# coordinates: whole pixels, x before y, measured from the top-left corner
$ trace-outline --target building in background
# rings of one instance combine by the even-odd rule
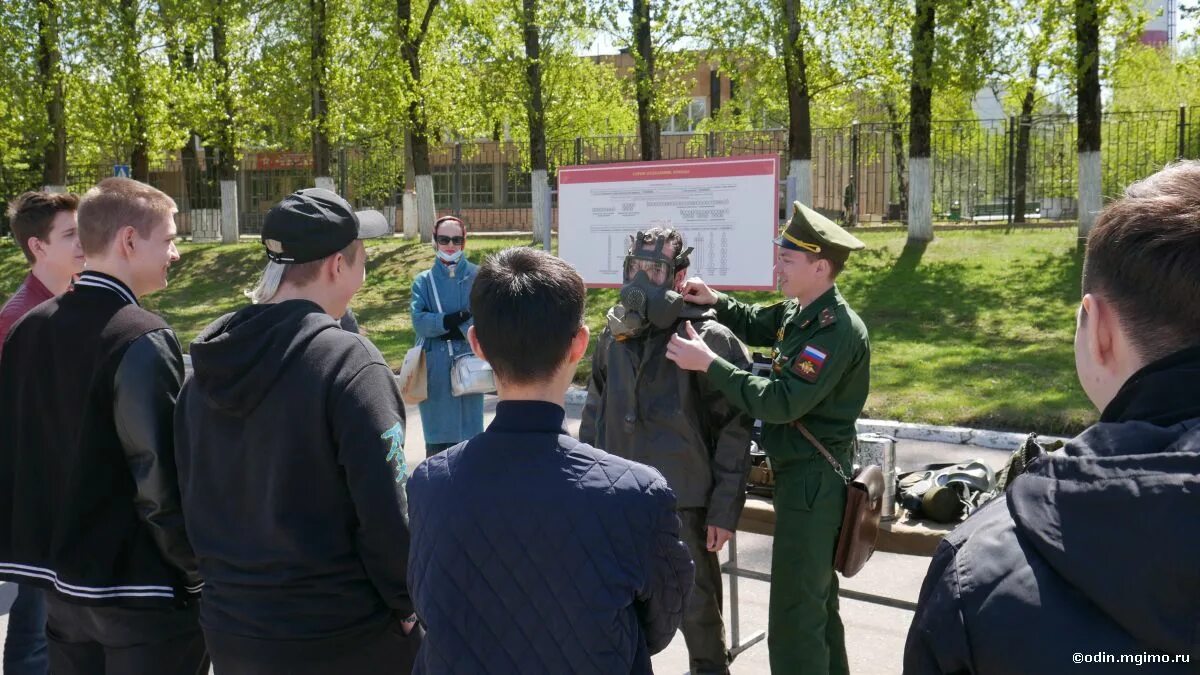
[[[1142,0],[1150,17],[1144,28],[1140,38],[1141,43],[1148,46],[1174,48],[1176,44],[1177,36],[1178,4],[1176,0]]]

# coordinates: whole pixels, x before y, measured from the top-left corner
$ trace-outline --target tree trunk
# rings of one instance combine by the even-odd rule
[[[912,81],[910,91],[910,111],[908,237],[910,241],[930,241],[933,237],[932,223],[931,162],[931,126],[932,72],[935,46],[936,0],[916,0],[916,9],[912,35]]]
[[[529,96],[527,105],[531,160],[531,185],[533,236],[534,243],[543,243],[549,240],[549,211],[546,207],[549,191],[547,172],[548,167],[545,132],[545,113],[543,97],[540,57],[540,29],[537,22],[538,0],[522,0],[523,13],[522,17],[526,62],[526,80]]]
[[[439,0],[430,0],[420,25],[415,34],[412,28],[412,0],[397,0],[397,37],[399,41],[400,52],[408,67],[409,83],[413,96],[408,106],[408,128],[410,141],[412,173],[415,180],[418,221],[418,230],[422,242],[431,241],[436,208],[429,158],[429,145],[427,121],[422,103],[420,48],[428,29],[428,25]]]
[[[789,175],[797,177],[796,198],[807,206],[813,206],[812,173],[811,165],[812,155],[811,103],[807,79],[807,64],[801,33],[801,24],[798,7],[800,0],[785,0],[785,19],[787,27],[787,40],[783,50],[785,74],[789,113],[788,149],[789,155]]]
[[[1099,75],[1099,10],[1097,0],[1075,0],[1074,7],[1076,50],[1078,148],[1079,174],[1078,235],[1081,239],[1087,236],[1102,205],[1101,164],[1101,91]]]
[[[131,113],[130,140],[132,145],[130,158],[131,178],[144,182],[149,181],[148,125],[145,109],[146,99],[145,84],[139,49],[140,35],[138,29],[138,3],[134,0],[120,0],[120,12],[123,34],[122,64],[126,77],[127,102]]]
[[[1022,101],[1015,152],[1014,197],[1014,223],[1025,223],[1025,205],[1027,201],[1027,188],[1032,118],[1036,96],[1036,85],[1040,63],[1036,61],[1031,65],[1029,87]]]
[[[635,79],[641,159],[645,161],[661,159],[660,122],[654,117],[654,90],[655,70],[652,37],[650,0],[633,0],[632,22],[635,51]]]
[[[213,59],[218,71],[217,90],[223,113],[222,123],[218,127],[217,147],[219,152],[217,171],[220,180],[234,180],[236,173],[236,153],[237,149],[235,107],[232,84],[232,70],[229,59],[229,47],[227,37],[227,15],[226,0],[215,0],[212,28]]]
[[[43,167],[43,186],[66,186],[66,126],[59,35],[60,9],[56,0],[38,0],[38,73],[45,104],[48,135],[44,140]]]
[[[312,97],[310,113],[310,119],[312,126],[312,148],[314,177],[327,177],[331,175],[331,153],[327,133],[327,110],[326,89],[327,67],[327,0],[309,0],[312,32],[310,50],[311,85]]]

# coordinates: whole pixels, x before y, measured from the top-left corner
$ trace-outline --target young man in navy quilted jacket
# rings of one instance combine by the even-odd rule
[[[584,323],[585,288],[579,275],[564,261],[534,249],[513,247],[486,261],[479,271],[470,297],[476,324],[467,331],[472,348],[494,368],[500,400],[494,420],[483,433],[420,464],[408,483],[411,535],[409,584],[417,612],[428,631],[414,673],[651,673],[650,655],[666,647],[680,624],[694,574],[692,561],[682,541],[674,494],[658,471],[574,441],[563,429],[565,394],[588,345],[589,332]]]

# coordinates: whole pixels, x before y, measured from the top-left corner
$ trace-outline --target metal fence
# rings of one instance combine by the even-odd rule
[[[932,123],[932,199],[935,221],[973,223],[1067,220],[1076,218],[1077,179],[1076,122],[1072,115],[1050,115],[990,120],[940,120]],[[875,122],[813,130],[813,206],[830,216],[852,223],[907,221],[907,123]],[[437,212],[462,216],[475,231],[528,231],[532,230],[529,144],[505,141],[478,141],[441,145],[430,149]],[[1119,195],[1124,187],[1178,158],[1200,158],[1200,106],[1173,111],[1105,113],[1102,128],[1103,193],[1109,198]],[[358,207],[380,208],[400,227],[405,179],[404,149],[397,145],[376,145],[335,150],[330,173],[336,189]],[[237,176],[240,231],[256,233],[267,210],[291,191],[314,184],[313,164],[309,153],[251,151],[244,155]],[[195,160],[162,162],[151,166],[149,182],[172,196],[180,207],[180,232],[193,235],[211,229],[219,219],[220,193],[215,162],[202,156]],[[787,174],[787,131],[773,130],[700,133],[663,133],[661,144],[662,158],[674,159],[770,154],[780,158],[782,174]],[[559,166],[638,161],[639,147],[636,135],[551,140],[547,147],[550,184],[554,190]],[[113,171],[113,164],[72,168],[67,187],[79,193]],[[37,184],[34,175],[0,168],[0,186],[9,196]],[[780,214],[787,213],[781,189]]]

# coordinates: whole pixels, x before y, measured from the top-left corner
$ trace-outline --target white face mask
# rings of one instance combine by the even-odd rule
[[[438,250],[437,253],[437,257],[446,264],[456,264],[461,258],[463,254],[463,250],[461,249],[451,254]]]

